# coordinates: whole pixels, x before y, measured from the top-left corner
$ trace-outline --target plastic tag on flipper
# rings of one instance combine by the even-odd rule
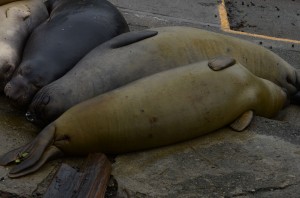
[[[252,111],[248,111],[244,113],[231,124],[230,125],[231,128],[236,131],[240,132],[247,128],[250,124],[253,118],[254,114],[254,112]]]
[[[235,64],[236,62],[237,61],[233,58],[228,56],[220,56],[208,61],[208,65],[212,70],[217,71],[222,70],[231,66]]]

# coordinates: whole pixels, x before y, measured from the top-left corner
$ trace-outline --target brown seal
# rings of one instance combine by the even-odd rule
[[[275,84],[267,80],[262,79],[254,75],[240,64],[234,64],[231,58],[214,61],[213,65],[219,67],[217,72],[208,67],[209,63],[205,61],[165,71],[139,80],[118,89],[106,93],[72,107],[56,120],[45,128],[32,142],[1,157],[0,164],[5,165],[16,160],[22,162],[9,172],[9,177],[18,177],[35,171],[51,158],[64,155],[73,155],[77,156],[95,152],[103,152],[107,154],[118,154],[152,148],[176,143],[194,138],[213,131],[231,124],[232,129],[241,131],[249,125],[254,113],[260,116],[269,117],[275,116],[285,104],[287,98],[285,92]]]

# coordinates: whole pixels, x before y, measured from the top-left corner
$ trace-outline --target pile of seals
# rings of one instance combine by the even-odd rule
[[[22,60],[18,67],[14,72],[12,79],[6,85],[4,89],[5,94],[19,105],[28,105],[35,94],[39,89],[62,76],[68,71],[86,54],[95,47],[100,44],[122,33],[129,31],[128,25],[121,14],[112,4],[105,0],[53,0],[48,2],[49,6],[50,14],[49,18],[33,30],[24,47],[24,52],[22,55]],[[42,4],[41,0],[29,0],[29,2],[35,2]],[[22,5],[22,0],[18,2]]]
[[[88,9],[83,2],[103,3],[107,1],[81,1],[58,0],[49,2],[50,18],[35,29],[27,41],[20,65],[4,88],[6,95],[22,106],[30,103],[26,117],[32,122],[48,124],[32,142],[0,157],[0,165],[7,165],[14,161],[22,162],[10,170],[9,177],[19,177],[36,171],[48,160],[65,155],[85,155],[92,152],[103,152],[107,154],[117,154],[163,146],[194,138],[229,125],[233,130],[242,131],[249,125],[254,115],[271,118],[287,105],[289,98],[298,92],[300,85],[298,72],[284,60],[272,52],[262,47],[240,39],[199,29],[187,27],[164,27],[125,33],[128,29],[126,22],[119,12],[108,3],[104,7],[114,13],[114,21],[102,26],[102,31],[93,27],[88,39],[96,39],[97,35],[101,35],[100,43],[88,50],[86,46],[89,42],[85,41],[78,45],[74,45],[75,41],[85,38],[89,34],[73,35],[74,27],[78,32],[85,31],[90,27],[76,27],[71,19],[84,20],[87,13],[72,17],[82,10]],[[67,22],[71,22],[63,30],[61,25]],[[111,15],[102,10],[96,14]],[[84,56],[74,55],[75,51]],[[92,40],[92,45],[97,41]]]

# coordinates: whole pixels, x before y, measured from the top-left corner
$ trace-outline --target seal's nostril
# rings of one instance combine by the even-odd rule
[[[12,75],[14,68],[14,66],[13,65],[6,62],[7,63],[4,63],[1,67],[1,73],[2,73],[9,76],[9,78],[11,74]]]
[[[35,115],[30,112],[26,112],[25,116],[27,120],[31,122],[35,122],[36,118]]]
[[[11,73],[13,70],[13,66],[12,65],[7,63],[8,64],[4,64],[2,67],[2,69],[1,69],[4,74]]]
[[[12,87],[10,83],[7,83],[4,88],[4,91],[5,95],[9,97],[10,95],[10,91]]]

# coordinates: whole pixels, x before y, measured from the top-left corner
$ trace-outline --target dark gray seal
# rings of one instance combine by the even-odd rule
[[[34,95],[39,89],[62,76],[69,70],[86,54],[95,47],[100,44],[122,33],[129,31],[128,26],[124,18],[118,10],[109,2],[105,0],[57,0],[52,2],[51,9],[52,11],[49,19],[34,30],[27,43],[24,52],[21,64],[14,74],[14,76],[5,88],[5,94],[19,105],[25,105],[29,103]]]

